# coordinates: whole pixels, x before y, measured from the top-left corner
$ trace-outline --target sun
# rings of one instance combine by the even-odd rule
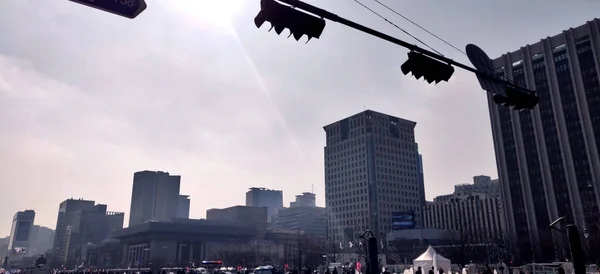
[[[169,5],[171,6],[183,15],[190,18],[185,19],[191,19],[213,24],[218,24],[229,23],[236,14],[242,10],[244,0],[169,0]]]

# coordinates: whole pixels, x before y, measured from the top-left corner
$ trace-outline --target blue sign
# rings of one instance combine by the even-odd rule
[[[411,229],[415,228],[414,211],[410,210],[405,211],[397,212],[392,213],[392,229],[394,230]]]
[[[84,5],[118,15],[126,17],[132,19],[136,17],[145,10],[147,6],[145,0],[69,0],[69,1]]]

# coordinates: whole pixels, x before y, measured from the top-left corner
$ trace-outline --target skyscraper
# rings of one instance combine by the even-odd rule
[[[189,219],[190,207],[190,202],[189,195],[179,195],[178,214],[178,218],[182,218]]]
[[[92,201],[80,199],[72,199],[72,198],[62,202],[59,207],[56,229],[55,230],[55,236],[53,246],[54,251],[58,254],[60,263],[66,263],[67,261],[69,249],[70,232],[71,226],[76,222],[76,213],[82,210],[89,210],[94,209],[95,201]]]
[[[23,211],[16,212],[13,218],[12,223],[11,231],[8,244],[9,256],[12,254],[17,253],[27,254],[29,246],[29,240],[30,232],[34,222],[35,216],[35,211],[31,210],[27,210]]]
[[[178,217],[179,203],[180,196],[179,196],[181,176],[175,175],[171,175],[167,172],[155,171],[142,171],[134,173],[134,177],[130,213],[129,226],[137,225],[149,220],[162,221],[169,221],[173,218]]]
[[[518,84],[537,90],[540,100],[539,104],[535,109],[518,112],[496,105],[490,95],[488,98],[497,164],[510,239],[514,239],[513,246],[523,261],[547,261],[566,258],[560,235],[552,236],[547,225],[563,215],[577,223],[588,239],[597,237],[600,230],[600,97],[599,71],[600,61],[600,20],[595,19],[579,27],[570,29],[552,37],[543,38],[540,42],[522,47],[518,50],[503,55],[493,61],[497,75],[504,76]],[[595,247],[588,243],[588,257]]]
[[[272,220],[272,218],[276,216],[279,210],[279,209],[283,208],[283,200],[282,195],[283,195],[281,190],[273,190],[264,188],[252,187],[246,194],[246,206],[263,207],[267,207],[267,216],[269,224]]]
[[[392,227],[392,213],[413,210],[417,224],[421,222],[421,211],[424,204],[423,183],[420,174],[420,167],[418,149],[414,134],[415,122],[367,110],[324,127],[326,134],[325,159],[325,183],[326,203],[329,219],[328,232],[331,239],[337,241],[353,240],[356,234],[370,228],[382,240]]]

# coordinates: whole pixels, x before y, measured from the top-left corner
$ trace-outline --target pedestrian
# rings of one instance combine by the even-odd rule
[[[421,266],[419,266],[416,272],[416,274],[422,274],[422,270]]]
[[[434,274],[434,267],[432,266],[428,273],[429,274]]]

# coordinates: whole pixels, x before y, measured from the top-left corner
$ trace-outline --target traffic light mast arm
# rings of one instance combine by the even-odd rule
[[[374,36],[387,41],[433,58],[482,76],[492,81],[509,86],[518,87],[518,86],[510,82],[490,75],[486,75],[471,67],[458,62],[422,48],[416,45],[408,43],[404,41],[383,33],[362,25],[344,18],[325,10],[306,3],[299,0],[277,0],[291,6],[316,15],[325,19],[345,25],[352,28]],[[520,89],[524,89],[521,86]],[[526,90],[532,92],[534,91]]]

